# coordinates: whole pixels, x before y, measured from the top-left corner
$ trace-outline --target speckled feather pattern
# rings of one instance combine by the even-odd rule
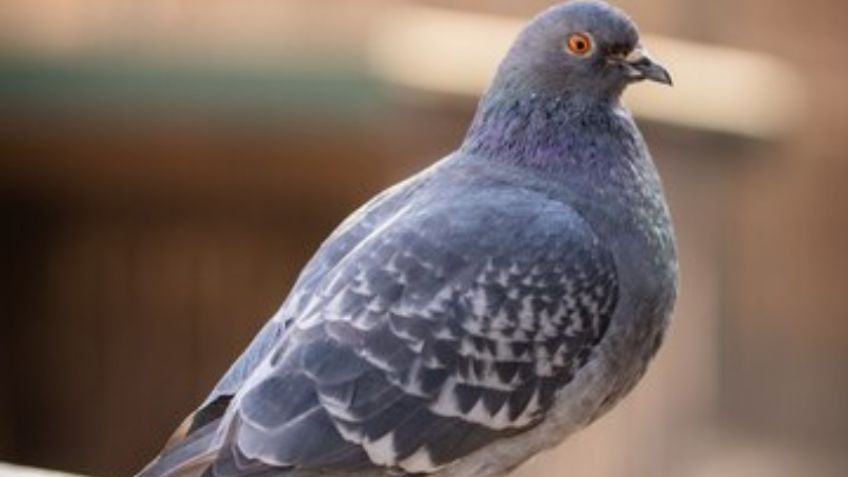
[[[433,471],[491,442],[537,426],[553,404],[555,393],[569,382],[585,363],[608,326],[618,292],[613,260],[580,219],[561,204],[532,191],[504,194],[505,184],[469,175],[461,164],[448,162],[433,171],[432,185],[418,188],[389,228],[358,246],[303,299],[296,297],[284,314],[296,315],[282,343],[268,353],[260,379],[247,380],[236,397],[240,460],[252,459],[283,466],[328,468],[366,466],[375,462],[396,470]],[[277,440],[272,453],[263,446],[288,425],[294,441]],[[511,240],[484,232],[494,225],[509,233]],[[291,397],[282,404],[273,397],[284,393]],[[321,451],[312,457],[304,446]]]

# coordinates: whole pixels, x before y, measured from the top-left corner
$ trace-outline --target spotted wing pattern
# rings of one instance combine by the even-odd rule
[[[322,285],[321,281],[338,262],[378,227],[381,223],[398,213],[401,204],[428,182],[430,178],[430,171],[426,171],[381,192],[344,220],[322,245],[302,271],[289,297],[275,316],[265,324],[242,355],[234,363],[217,384],[198,411],[203,412],[209,405],[222,398],[226,398],[236,393],[244,381],[279,340],[290,322],[295,318],[296,312],[303,309],[303,302],[313,296],[317,288]],[[214,417],[220,417],[220,413],[215,413]]]
[[[603,336],[617,300],[617,284],[613,260],[581,218],[561,204],[529,197],[480,196],[459,201],[443,200],[419,209],[409,206],[361,242],[318,279],[310,298],[298,300],[293,323],[236,394],[222,427],[221,450],[208,473],[215,475],[249,475],[276,468],[328,470],[381,467],[406,472],[431,472],[499,438],[524,432],[538,423],[553,404],[556,391],[567,385]]]

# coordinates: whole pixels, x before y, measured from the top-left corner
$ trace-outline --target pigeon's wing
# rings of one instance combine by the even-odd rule
[[[206,474],[221,476],[258,475],[287,468],[293,471],[312,469],[333,472],[379,467],[408,472],[431,472],[495,440],[526,431],[541,421],[553,403],[555,393],[570,382],[604,335],[617,299],[617,281],[613,258],[579,216],[564,205],[530,194],[476,193],[458,199],[436,197],[425,208],[411,205],[362,241],[325,275],[283,338],[246,381],[227,410],[216,447],[218,452]]]
[[[197,430],[221,418],[231,399],[258,364],[281,339],[289,323],[296,315],[296,310],[303,307],[304,298],[311,296],[320,285],[321,279],[347,254],[378,227],[381,223],[400,211],[398,207],[430,180],[432,168],[384,191],[365,204],[352,214],[331,234],[304,268],[293,288],[293,292],[279,310],[260,330],[246,349],[227,371],[200,407],[187,418],[171,437],[167,449],[180,442]]]

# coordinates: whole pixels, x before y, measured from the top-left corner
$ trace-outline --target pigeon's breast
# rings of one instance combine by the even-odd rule
[[[645,320],[666,319],[676,295],[678,267],[672,222],[657,173],[647,156],[642,163],[630,164],[630,177],[618,188],[620,196],[618,204],[607,218],[611,244],[620,270],[621,280],[627,284],[627,291],[632,297],[635,314],[648,313],[659,317],[649,316]],[[645,326],[652,325],[646,321]]]
[[[618,306],[613,316],[608,333],[599,351],[612,382],[595,415],[600,415],[630,391],[643,374],[662,342],[677,294],[678,266],[672,222],[663,194],[658,174],[645,150],[643,154],[611,171],[603,190],[604,202],[587,208],[585,212],[597,233],[608,243],[615,260],[620,286],[620,294]]]

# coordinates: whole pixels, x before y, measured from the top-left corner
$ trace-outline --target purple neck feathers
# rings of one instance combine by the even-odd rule
[[[614,144],[609,143],[613,136],[631,138],[636,131],[628,115],[615,112],[619,107],[617,102],[581,102],[568,95],[555,97],[532,94],[504,94],[500,92],[489,92],[481,101],[476,115],[461,148],[463,153],[549,170],[566,169],[576,164],[586,165],[600,160]]]

